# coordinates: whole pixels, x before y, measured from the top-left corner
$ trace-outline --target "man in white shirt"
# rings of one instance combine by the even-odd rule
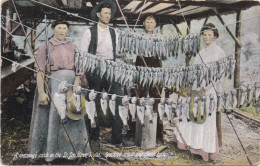
[[[94,7],[91,13],[92,19],[99,22],[99,23],[92,27],[86,30],[82,38],[80,45],[80,49],[87,52],[103,58],[107,60],[111,60],[115,61],[116,51],[116,31],[108,26],[110,19],[114,17],[117,7],[114,1],[110,0],[104,0]],[[123,91],[123,87],[118,83],[114,82],[112,84],[107,80],[105,75],[101,80],[96,74],[86,73],[86,77],[89,83],[89,88],[101,92],[104,90],[107,92],[109,91],[110,94],[114,94],[122,96],[124,95]],[[133,143],[125,139],[122,133],[123,124],[120,118],[118,109],[118,105],[121,105],[121,98],[117,96],[116,103],[116,116],[114,120],[113,118],[112,125],[112,134],[111,143],[114,144],[121,144],[121,143],[125,146],[132,146]],[[96,117],[96,128],[90,129],[90,135],[91,143],[94,148],[99,148],[99,136],[100,130],[98,120]],[[96,101],[100,101],[97,98]],[[97,107],[100,104],[96,104]],[[98,111],[101,109],[97,109]]]

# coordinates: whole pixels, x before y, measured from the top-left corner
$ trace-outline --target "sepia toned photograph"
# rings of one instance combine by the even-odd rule
[[[260,165],[260,9],[260,0],[255,0],[1,0],[1,98],[0,165]]]

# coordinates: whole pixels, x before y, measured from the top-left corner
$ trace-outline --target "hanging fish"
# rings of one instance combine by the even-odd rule
[[[191,97],[187,97],[186,99],[185,106],[184,114],[187,118],[187,122],[191,121],[190,120],[190,109]]]
[[[67,104],[66,101],[66,93],[68,89],[68,85],[66,81],[62,81],[59,85],[58,90],[54,95],[54,102],[57,108],[58,114],[59,114],[61,119],[61,123],[66,123],[65,116],[66,118],[66,107],[67,109],[66,104]]]
[[[106,61],[102,59],[101,58],[100,71],[100,78],[102,79],[104,75],[106,72],[106,67],[107,69],[106,62]]]
[[[167,104],[165,104],[165,112],[169,122],[170,120],[171,122],[172,116],[173,118],[172,112],[173,114],[173,105],[172,107],[173,103],[173,98],[169,98],[167,101]]]
[[[243,86],[240,86],[239,90],[240,92],[240,103],[239,101],[240,105],[239,107],[240,109],[243,105],[245,101],[246,96],[245,89]]]
[[[236,89],[233,89],[231,92],[231,97],[232,95],[231,102],[231,106],[233,110],[234,110],[237,104],[237,100],[236,96],[237,92]]]
[[[220,111],[221,110],[222,102],[222,96],[221,92],[217,92],[217,110]]]
[[[95,116],[96,118],[97,116],[95,101],[94,101],[97,95],[98,94],[93,91],[95,90],[91,90],[91,92],[89,94],[89,101],[90,99],[89,103],[87,100],[86,103],[86,112],[91,122],[91,128],[96,128]]]
[[[78,112],[82,111],[80,110],[81,102],[81,94],[80,96],[81,91],[81,87],[79,85],[76,89],[76,90],[73,94],[72,92],[72,97],[74,104],[76,108],[76,111]]]
[[[215,105],[214,96],[213,94],[210,94],[209,99],[210,99],[209,106],[209,114],[207,115],[211,116],[211,115],[215,109]],[[224,95],[225,95],[225,94],[224,93]]]
[[[166,100],[163,96],[160,100],[160,103],[158,105],[158,109],[159,117],[161,121],[164,121],[165,117],[165,106]]]
[[[179,122],[183,121],[182,120],[182,99],[180,98],[178,98],[177,102],[176,111],[174,112],[176,112],[179,119]]]
[[[145,108],[146,107],[145,113],[149,118],[150,123],[154,122],[153,121],[153,105],[155,101],[155,99],[153,98],[151,98],[147,100],[146,104]]]
[[[255,83],[254,85],[255,89],[254,93],[255,99],[255,103],[257,103],[257,102],[260,97],[260,84],[256,82]]]
[[[229,93],[228,92],[224,92],[224,98],[225,110],[227,110],[229,105]]]
[[[231,79],[234,72],[236,60],[232,59],[230,61],[230,66],[229,67],[230,71],[229,72],[230,74],[228,78]]]
[[[252,86],[249,84],[248,83],[247,90],[247,107],[249,107],[252,100],[253,95]]]
[[[149,72],[147,68],[145,68],[144,79],[142,86],[144,87],[147,83],[148,82]]]
[[[201,99],[201,109],[200,107],[201,113],[200,111],[201,115],[200,114],[201,118],[202,119],[203,119],[204,113],[204,111],[206,107],[206,103],[207,97],[206,96],[202,96]]]
[[[194,120],[197,121],[198,105],[198,101],[199,103],[200,97],[199,96],[195,96],[194,101],[193,108]]]
[[[117,97],[114,93],[111,97],[111,99],[109,101],[109,107],[114,119],[116,119],[116,113],[115,115],[116,107],[116,97]]]
[[[101,98],[100,99],[101,108],[105,116],[107,115],[108,104],[108,100],[109,98],[108,93],[104,92],[106,93],[103,93]]]
[[[74,66],[78,66],[80,53],[78,52],[80,51],[75,51],[74,60]]]
[[[143,96],[140,100],[140,105],[137,105],[137,114],[138,118],[140,121],[142,126],[144,126],[144,121],[145,107],[146,102],[144,97]]]
[[[131,102],[133,103],[129,104],[130,115],[131,113],[132,118],[132,122],[136,121],[136,115],[137,107],[136,102],[137,104],[137,98],[135,97],[134,96],[131,100]]]
[[[128,103],[129,105],[128,97],[126,96],[125,95],[122,99],[122,105],[119,105],[119,115],[123,123],[125,129],[129,130],[129,125],[128,127],[127,121],[129,117],[128,116],[128,111],[129,107]]]

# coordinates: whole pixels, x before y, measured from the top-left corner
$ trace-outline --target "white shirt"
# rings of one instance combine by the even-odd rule
[[[98,29],[97,33],[98,35],[97,39],[98,41],[97,46],[96,55],[101,57],[105,59],[113,60],[113,49],[111,36],[108,25],[107,28],[105,30],[101,30],[99,26],[99,24],[97,29]],[[82,37],[82,39],[80,43],[80,50],[88,52],[90,42],[91,38],[91,34],[90,29],[87,29],[84,33]],[[115,29],[116,41],[116,46],[117,44],[117,35],[118,35],[116,30]]]

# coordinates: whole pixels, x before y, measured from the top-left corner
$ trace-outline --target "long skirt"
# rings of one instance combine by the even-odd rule
[[[62,125],[60,118],[51,100],[49,106],[40,106],[38,99],[38,91],[36,88],[34,99],[29,139],[29,150],[30,154],[37,154],[37,159],[41,158],[45,158],[46,161],[52,161],[56,158],[74,159],[81,153],[90,153],[91,151],[88,141],[88,136],[84,118],[76,121],[68,118],[66,124]],[[52,72],[50,76],[57,79],[61,81],[65,81],[69,84],[73,84],[75,77],[75,72],[72,70],[60,70]],[[51,93],[52,99],[55,93],[58,89],[59,82],[53,79],[49,79],[48,85]],[[69,90],[73,90],[71,86],[69,86]],[[65,129],[67,130],[67,135],[65,130]]]

